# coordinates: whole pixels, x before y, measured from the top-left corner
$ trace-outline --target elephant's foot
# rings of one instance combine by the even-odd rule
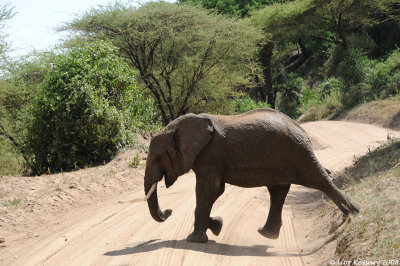
[[[213,234],[217,236],[219,235],[223,225],[223,221],[222,217],[217,216],[215,217],[210,217],[209,225],[209,229],[211,230]]]
[[[189,242],[202,243],[206,243],[208,242],[208,238],[206,233],[204,232],[193,231],[186,239]]]
[[[344,203],[342,203],[340,204],[340,208],[345,218],[346,216],[346,219],[349,214],[350,213],[354,215],[357,215],[355,214],[359,213],[359,206],[358,206],[349,199],[345,199]]]
[[[270,239],[277,239],[279,237],[280,227],[276,230],[275,228],[275,230],[265,227],[260,227],[258,230],[259,233],[263,236]]]

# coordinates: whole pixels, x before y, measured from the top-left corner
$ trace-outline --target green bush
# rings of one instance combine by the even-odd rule
[[[319,120],[324,119],[331,118],[338,114],[342,109],[342,102],[343,100],[342,93],[344,85],[343,82],[336,78],[331,77],[317,86],[312,88],[305,88],[302,92],[303,97],[300,100],[300,105],[298,109],[299,113],[303,114],[301,120],[302,122]]]
[[[279,93],[278,94],[277,105],[278,109],[287,115],[292,118],[297,118],[299,114],[298,112],[298,108],[300,104],[300,100],[302,96],[301,92],[303,89],[303,79],[291,73],[285,78],[285,82],[279,85],[278,88]]]
[[[267,103],[260,101],[261,102],[257,102],[251,99],[250,96],[246,95],[246,96],[241,98],[237,98],[235,101],[235,107],[236,105],[235,112],[239,114],[244,113],[248,111],[260,108],[265,108],[270,107]]]
[[[23,140],[26,116],[28,115],[28,107],[30,103],[35,96],[38,88],[43,81],[48,69],[48,65],[54,59],[54,54],[50,52],[33,52],[8,65],[8,71],[4,72],[0,76],[0,175],[22,175],[25,171],[25,161],[23,157],[24,153],[21,144]]]
[[[24,170],[24,161],[20,153],[19,152],[9,140],[1,136],[0,137],[0,176],[5,175],[12,175],[14,176],[23,174]]]
[[[384,98],[398,94],[400,91],[400,48],[391,53],[389,57],[384,61],[378,62],[373,66],[368,74],[367,80],[371,87],[372,91],[377,98]]]
[[[364,80],[366,74],[366,70],[369,63],[369,61],[360,49],[350,47],[346,49],[341,46],[332,46],[328,52],[329,56],[328,60],[324,63],[327,71],[327,76],[334,76],[341,79],[347,87],[358,83]]]
[[[137,86],[135,75],[126,62],[117,56],[117,48],[106,42],[95,42],[82,44],[57,57],[46,76],[31,109],[32,117],[28,124],[25,144],[29,159],[28,163],[34,174],[50,171],[54,172],[84,167],[88,165],[100,163],[111,158],[119,148],[131,144],[134,140],[133,132],[144,128],[154,121],[154,109],[151,101],[143,96]]]

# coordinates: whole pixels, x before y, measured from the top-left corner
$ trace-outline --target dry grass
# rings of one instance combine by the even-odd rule
[[[350,196],[361,205],[361,211],[344,230],[340,236],[337,244],[336,251],[337,255],[343,259],[349,259],[353,258],[373,260],[394,259],[400,259],[400,201],[399,196],[400,184],[399,180],[400,172],[400,166],[385,173],[372,176],[364,179],[358,184],[352,187],[349,191]]]
[[[344,114],[339,117],[339,120],[347,120],[361,122],[363,123],[379,125],[384,127],[393,129],[400,130],[400,98],[394,98],[392,99],[369,102],[353,109]]]
[[[392,139],[376,150],[362,157],[358,158],[353,166],[345,170],[346,174],[354,177],[357,183],[350,186],[346,189],[346,193],[355,201],[360,205],[361,209],[360,213],[352,218],[351,222],[338,233],[338,239],[335,252],[338,259],[347,260],[375,260],[379,261],[393,259],[397,261],[400,257],[400,160],[400,140],[394,140]]]

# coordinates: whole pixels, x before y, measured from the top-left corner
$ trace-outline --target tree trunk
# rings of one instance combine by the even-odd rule
[[[263,48],[262,52],[261,61],[263,67],[264,83],[264,95],[266,96],[266,100],[270,107],[275,109],[276,91],[277,90],[273,88],[272,79],[272,68],[271,63],[274,44],[273,42],[268,42]]]
[[[26,156],[26,152],[21,146],[11,135],[7,134],[1,124],[0,126],[0,135],[1,135],[7,139],[18,149],[25,160],[27,163],[28,159]]]
[[[297,41],[300,47],[301,53],[300,52],[296,55],[290,57],[289,59],[285,64],[284,68],[284,72],[285,74],[296,71],[298,69],[306,63],[312,55],[312,52],[305,47],[301,38]]]

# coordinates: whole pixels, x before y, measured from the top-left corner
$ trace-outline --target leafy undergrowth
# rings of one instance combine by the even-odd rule
[[[345,260],[358,260],[381,261],[393,259],[398,261],[396,265],[400,264],[400,155],[400,140],[395,140],[391,139],[376,150],[371,152],[364,156],[356,159],[353,166],[346,169],[342,175],[353,177],[355,182],[345,189],[347,194],[356,202],[360,205],[360,213],[352,218],[351,222],[342,228],[338,234],[338,238],[335,255],[340,259]]]

